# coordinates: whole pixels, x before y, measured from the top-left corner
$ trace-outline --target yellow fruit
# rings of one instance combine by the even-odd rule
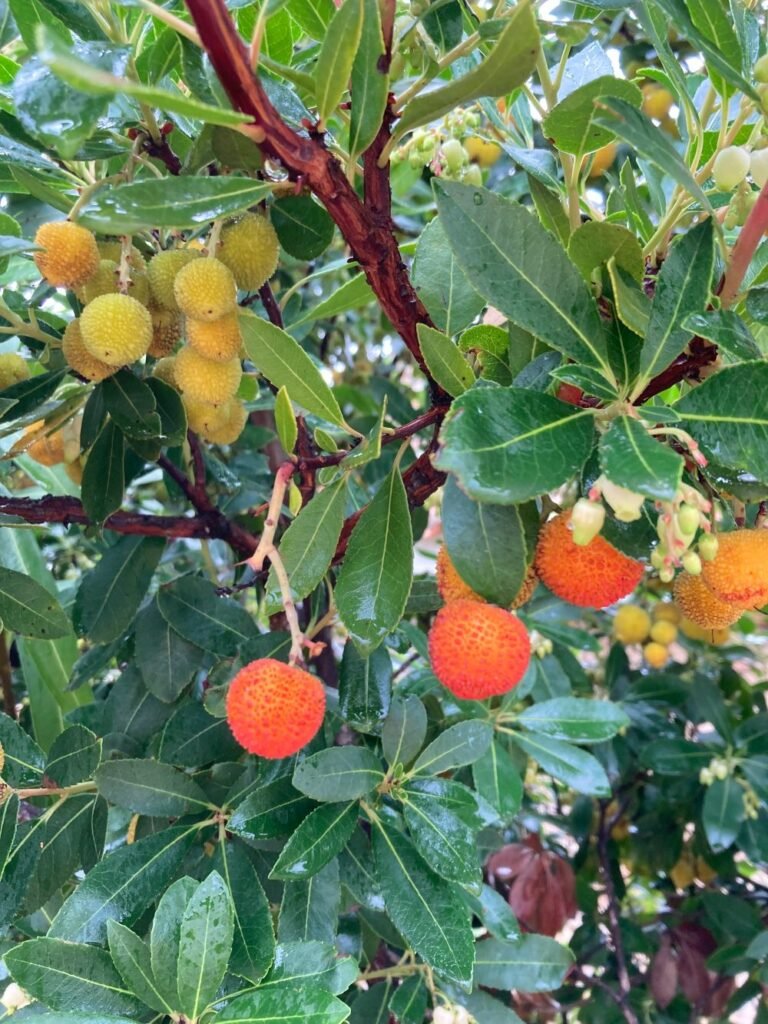
[[[650,637],[655,642],[667,646],[676,640],[678,631],[676,625],[668,621],[661,620],[654,623],[650,631]]]
[[[464,145],[471,161],[476,163],[483,167],[489,167],[496,163],[501,157],[503,150],[498,144],[490,141],[473,136],[466,139]]]
[[[689,619],[683,618],[680,623],[680,631],[688,638],[700,642],[719,646],[728,642],[730,638],[730,631],[727,627],[717,628],[706,628],[701,626]]]
[[[104,242],[98,242],[97,246],[102,260],[111,260],[117,264],[119,264],[122,254],[122,243],[119,241],[108,241]],[[132,272],[141,273],[145,273],[147,268],[146,262],[142,254],[136,246],[132,245],[129,256],[128,262]]]
[[[115,261],[102,259],[96,272],[79,291],[79,296],[86,305],[101,295],[118,293],[119,287],[119,265]],[[127,294],[145,306],[149,300],[150,293],[148,277],[145,273],[134,272],[129,282]]]
[[[28,379],[30,375],[29,368],[26,360],[22,356],[17,353],[5,353],[0,355],[0,391],[4,389]]]
[[[643,88],[642,110],[647,116],[657,120],[662,120],[667,116],[674,102],[674,98],[668,90],[659,85],[648,85]]]
[[[26,449],[26,453],[35,461],[42,465],[50,467],[64,462],[65,458],[64,439],[63,434],[60,430],[53,433],[37,437]],[[23,436],[27,437],[37,434],[44,426],[44,421],[40,420],[27,427]]]
[[[720,600],[746,608],[758,608],[768,602],[768,529],[739,529],[731,532],[718,534],[718,549],[715,559],[705,563],[702,570],[702,578],[705,584]]]
[[[670,622],[675,625],[679,624],[682,616],[679,608],[671,602],[659,601],[654,606],[652,610],[652,617],[655,622],[662,621]]]
[[[133,298],[119,294],[106,294],[98,297],[85,307],[80,319],[80,325],[83,343],[90,353],[98,359],[112,366],[121,366],[130,364],[145,355],[152,341],[152,319],[147,309]]]
[[[710,866],[702,856],[695,857],[695,869],[697,879],[706,885],[717,879],[718,873],[714,868]]]
[[[237,356],[226,362],[215,362],[200,356],[193,348],[185,347],[177,354],[174,372],[177,385],[184,394],[190,398],[216,405],[224,402],[233,397],[239,386],[242,374],[241,364]]]
[[[685,889],[693,883],[696,875],[694,856],[686,849],[681,855],[678,861],[668,872],[670,878],[677,889]]]
[[[84,464],[81,458],[65,465],[65,471],[68,476],[75,484],[79,485],[82,484]]]
[[[200,257],[200,253],[190,249],[175,249],[160,252],[151,259],[147,267],[147,274],[149,281],[152,300],[158,305],[165,309],[178,313],[180,311],[174,292],[174,284],[176,276],[183,267]]]
[[[216,254],[217,258],[232,272],[238,288],[248,291],[257,290],[273,275],[277,267],[279,254],[279,242],[274,228],[266,217],[255,213],[247,213],[223,229],[220,238],[220,246]]]
[[[179,309],[189,317],[212,322],[236,311],[236,287],[235,280],[230,269],[217,259],[207,257],[199,259],[194,259],[179,271],[174,280],[174,292]]]
[[[76,288],[84,284],[97,271],[100,257],[93,233],[70,221],[56,221],[41,225],[35,236],[35,243],[45,250],[34,253],[34,260],[43,277],[51,284],[58,287]]]
[[[743,606],[733,604],[719,598],[709,589],[702,576],[692,576],[682,571],[675,579],[674,590],[675,601],[685,617],[707,630],[724,628],[733,624],[741,617]]]
[[[668,648],[662,644],[655,642],[650,642],[643,647],[643,652],[646,662],[653,668],[659,669],[665,666],[669,659],[669,655]]]
[[[224,426],[229,412],[228,403],[214,405],[208,402],[196,400],[185,394],[182,398],[187,415],[189,429],[203,436]]]
[[[116,373],[117,367],[109,365],[93,356],[83,342],[79,319],[75,319],[68,324],[62,339],[62,352],[67,363],[77,374],[91,381],[100,381]]]
[[[247,422],[248,414],[242,402],[234,398],[219,407],[223,412],[223,420],[219,423],[213,424],[201,433],[208,442],[219,445],[228,445],[234,443],[243,431]]]
[[[218,362],[225,362],[239,355],[242,340],[239,325],[239,319],[236,312],[217,320],[209,322],[189,318],[186,323],[186,338],[189,345],[202,357]]]
[[[610,166],[614,163],[617,152],[617,147],[614,142],[610,142],[596,151],[593,155],[588,174],[588,178],[592,179],[601,177]]]
[[[173,387],[177,386],[175,378],[175,370],[176,356],[167,356],[158,360],[152,371],[152,375]]]
[[[648,637],[651,629],[651,621],[647,611],[637,605],[629,604],[623,604],[618,610],[613,622],[613,635],[620,642],[624,644],[631,644],[640,643]]]
[[[153,330],[153,337],[147,354],[157,359],[170,355],[174,350],[181,337],[182,329],[182,321],[180,315],[169,310],[158,308],[150,310]]]

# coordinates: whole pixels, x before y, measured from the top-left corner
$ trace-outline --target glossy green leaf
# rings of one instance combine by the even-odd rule
[[[644,267],[642,248],[635,234],[622,225],[600,221],[588,221],[575,230],[570,237],[567,248],[569,257],[588,282],[596,268],[613,260],[635,280],[641,283]]]
[[[684,465],[683,457],[662,441],[652,437],[640,421],[631,416],[620,416],[613,420],[608,430],[600,436],[599,449],[600,465],[603,472],[613,483],[653,499],[663,501],[673,501],[681,482]]]
[[[403,809],[403,815],[416,848],[430,868],[443,878],[464,885],[477,885],[481,877],[481,868],[475,833],[440,796],[435,796],[408,789]]]
[[[317,367],[296,341],[284,331],[270,323],[246,311],[240,314],[240,323],[244,344],[249,357],[274,387],[287,387],[292,400],[307,411],[341,428],[346,426],[336,399]]]
[[[334,943],[338,926],[338,916],[341,899],[340,874],[337,859],[333,859],[310,878],[303,880],[295,880],[285,883],[278,924],[278,938],[281,943],[312,940]]]
[[[485,721],[469,720],[449,727],[439,734],[422,752],[415,762],[412,771],[417,774],[439,775],[454,768],[473,763],[485,753],[493,739],[493,728]]]
[[[579,156],[592,152],[609,143],[614,136],[613,132],[595,123],[594,116],[599,103],[605,96],[618,98],[636,107],[640,106],[642,94],[639,88],[631,82],[611,75],[606,75],[594,79],[572,91],[553,108],[543,122],[544,132],[559,150]]]
[[[87,876],[65,901],[52,922],[48,933],[51,938],[66,938],[71,941],[102,942],[106,939],[107,920],[122,922],[134,920],[151,903],[174,876],[191,844],[195,829],[180,826],[171,828],[110,852]]]
[[[319,120],[323,124],[337,107],[347,89],[355,57],[361,38],[363,26],[363,0],[345,0],[338,8],[327,28],[314,69],[315,97]]]
[[[274,964],[269,974],[260,987],[264,991],[303,985],[324,989],[338,995],[346,991],[358,976],[358,966],[352,957],[340,957],[334,945],[316,940],[283,943],[277,946]]]
[[[159,415],[156,411],[156,402],[154,394],[149,386],[128,369],[124,369],[102,382],[101,387],[106,409],[114,422],[127,437],[138,440],[159,437],[162,428]]]
[[[291,256],[304,261],[314,260],[328,248],[334,236],[334,222],[324,208],[308,195],[283,197],[271,205],[271,219],[282,248]]]
[[[212,871],[200,884],[185,908],[181,923],[177,978],[179,997],[179,1008],[190,1018],[197,1019],[208,1004],[213,1001],[226,972],[233,941],[234,910],[230,893],[223,879],[216,871]]]
[[[50,592],[29,576],[11,569],[0,567],[0,618],[5,628],[26,637],[46,639],[61,637],[70,632],[71,626],[67,616],[56,599]]]
[[[70,883],[76,870],[82,866],[91,867],[101,854],[106,826],[106,805],[101,801],[96,801],[93,794],[74,794],[55,809],[45,824],[40,839],[40,854],[30,879],[25,899],[26,912],[33,912],[42,906],[64,886]]]
[[[465,892],[465,899],[475,915],[479,918],[492,936],[505,942],[517,942],[521,937],[521,928],[505,897],[496,889],[484,883],[478,896]]]
[[[217,1024],[271,1024],[276,1021],[287,1024],[342,1024],[350,1015],[350,1007],[328,992],[320,989],[298,987],[292,990],[258,991],[241,996],[231,1001],[216,1017]]]
[[[54,33],[66,43],[71,43],[71,35],[64,23],[39,0],[9,0],[9,8],[18,29],[19,34],[30,52],[34,53],[37,46],[37,32],[40,25],[44,25],[50,31]]]
[[[292,329],[315,320],[334,316],[347,311],[365,307],[374,300],[374,295],[363,273],[359,273],[333,290],[332,294],[306,311],[289,325]]]
[[[5,782],[12,787],[37,786],[41,784],[46,758],[44,753],[31,737],[16,721],[5,714],[0,714],[0,742],[4,756],[4,765],[0,774]]]
[[[390,919],[415,951],[438,972],[460,984],[470,984],[472,980],[475,950],[469,914],[453,884],[438,877],[425,863],[405,836],[378,818],[373,824],[373,846],[380,884]]]
[[[382,726],[382,746],[384,755],[389,765],[393,767],[399,764],[408,765],[417,755],[421,749],[426,736],[428,723],[426,710],[421,700],[415,695],[402,696],[396,695],[392,701],[390,710]]]
[[[475,382],[475,374],[464,356],[447,335],[424,324],[418,324],[418,335],[421,351],[430,373],[435,380],[448,394],[454,397],[464,393]]]
[[[376,732],[389,712],[391,695],[392,665],[388,650],[383,646],[378,647],[369,657],[362,657],[353,642],[347,641],[339,668],[339,712],[346,721],[362,732]]]
[[[591,450],[594,434],[593,416],[589,411],[575,408],[547,395],[520,388],[474,388],[454,402],[441,430],[442,446],[435,460],[437,467],[456,475],[464,491],[477,500],[501,504],[518,504],[558,487],[581,470]]]
[[[413,545],[412,525],[406,492],[398,466],[395,465],[360,518],[352,533],[338,578],[335,594],[337,607],[342,621],[362,654],[369,655],[399,623],[404,611],[412,583]]]
[[[286,386],[282,386],[278,391],[275,401],[275,420],[278,437],[284,451],[288,454],[293,452],[298,435],[298,426]]]
[[[109,949],[112,960],[127,987],[140,998],[151,1009],[166,1013],[172,1012],[173,1007],[167,1003],[157,988],[152,970],[149,947],[141,938],[128,928],[114,921],[109,921],[107,926]]]
[[[229,972],[255,983],[263,978],[273,961],[275,953],[275,937],[270,907],[257,873],[242,843],[236,841],[217,845],[214,864],[226,882],[232,896],[234,911],[234,925],[232,949],[229,965]]]
[[[762,358],[762,353],[749,328],[738,314],[731,310],[715,310],[688,315],[682,325],[686,331],[713,342],[724,351],[739,361],[753,360]]]
[[[188,775],[169,765],[150,760],[132,759],[122,759],[104,762],[96,772],[95,779],[100,794],[111,803],[137,813],[157,817],[178,817],[193,811],[199,812],[211,806],[202,789]]]
[[[76,629],[96,643],[108,643],[118,638],[130,625],[141,602],[145,595],[165,547],[165,538],[125,536],[105,551],[96,567],[83,576],[75,601],[73,617]]]
[[[389,1001],[389,1010],[399,1024],[423,1024],[427,1007],[428,995],[427,987],[422,977],[416,976],[404,979],[398,986]]]
[[[153,920],[150,936],[150,961],[156,987],[162,998],[170,1005],[175,1006],[179,1002],[177,982],[181,936],[181,926],[185,910],[198,888],[200,882],[188,877],[182,877],[170,885],[161,896]]]
[[[241,756],[243,750],[233,737],[226,718],[213,716],[200,701],[191,700],[180,704],[165,724],[163,728],[157,755],[158,759],[166,763],[188,768],[199,768],[217,761],[228,761]]]
[[[260,634],[253,620],[241,605],[229,598],[217,596],[214,587],[210,582],[196,576],[184,576],[158,590],[157,601],[160,612],[170,626],[189,642],[223,657],[232,657],[240,645],[257,638]]]
[[[290,834],[311,809],[312,804],[303,794],[295,789],[290,777],[283,777],[263,784],[244,799],[230,819],[228,826],[229,830],[249,840],[271,838]]]
[[[60,370],[37,375],[6,388],[2,389],[2,397],[3,401],[7,400],[13,404],[0,409],[0,421],[5,422],[19,418],[36,409],[53,394],[62,382],[67,370]]]
[[[503,823],[510,823],[521,807],[523,792],[523,785],[520,773],[507,752],[498,742],[494,741],[480,758],[475,761],[472,767],[473,779],[476,791],[497,810]]]
[[[363,0],[362,29],[359,43],[352,67],[350,88],[351,98],[351,113],[348,150],[352,159],[366,150],[374,140],[382,123],[386,107],[389,88],[389,75],[384,66],[386,61],[380,11],[377,0]]]
[[[55,1010],[65,1011],[80,1008],[96,1013],[133,1015],[140,1012],[141,1006],[125,985],[115,969],[108,953],[95,947],[49,937],[33,939],[15,946],[5,954],[5,963],[15,981],[33,997]]]
[[[288,0],[286,8],[305,33],[315,40],[322,40],[335,11],[333,0]]]
[[[158,414],[160,418],[162,436],[165,444],[169,446],[182,444],[186,438],[187,430],[187,415],[179,393],[172,387],[158,378],[152,376],[146,382],[154,397]]]
[[[536,760],[542,769],[561,782],[582,794],[605,797],[610,795],[611,787],[602,764],[592,755],[568,743],[542,735],[517,733],[514,738],[517,745]]]
[[[768,363],[755,361],[724,368],[678,402],[673,408],[682,416],[686,429],[690,430],[703,449],[706,455],[729,468],[747,471],[759,480],[768,480],[768,411],[764,398],[768,390]]]
[[[531,993],[552,991],[560,987],[573,962],[573,956],[567,948],[554,940],[545,936],[532,934],[522,936],[518,942],[509,943],[494,939],[486,940],[478,946],[476,965],[476,983],[492,988],[508,990],[513,989]]]
[[[84,470],[82,484],[82,500],[85,511],[91,520],[101,525],[111,514],[119,509],[122,503],[125,486],[124,453],[125,444],[123,435],[113,422],[109,421],[104,425],[90,450]]]
[[[66,787],[91,779],[99,763],[101,756],[101,742],[92,731],[81,725],[72,725],[57,737],[50,749],[45,768],[45,777],[59,787]]]
[[[194,673],[200,668],[204,656],[201,648],[189,642],[173,629],[160,612],[156,597],[136,618],[135,647],[136,662],[149,692],[166,703],[174,702],[189,683]]]
[[[3,876],[4,871],[15,842],[19,809],[19,799],[15,793],[11,793],[0,806],[0,880]]]
[[[351,835],[359,814],[358,803],[327,803],[308,815],[286,843],[270,873],[270,877],[289,881],[294,879],[311,877],[341,852]]]
[[[437,328],[452,336],[472,322],[483,309],[484,301],[468,280],[449,244],[440,218],[435,218],[427,224],[419,238],[412,267],[412,279],[414,287]]]
[[[568,258],[559,242],[546,230],[532,213],[521,205],[486,190],[435,178],[433,185],[442,225],[455,256],[472,286],[513,323],[530,331],[547,344],[576,361],[600,368],[610,377],[605,332],[594,300],[580,272]],[[552,288],[552,280],[559,282],[556,290]]]
[[[385,777],[379,758],[371,751],[362,747],[345,746],[323,750],[303,760],[297,765],[293,775],[293,786],[312,799],[325,802],[338,802],[357,799],[370,793]]]
[[[572,384],[584,391],[588,395],[595,396],[608,403],[616,401],[619,396],[619,389],[614,385],[608,382],[605,377],[593,368],[580,364],[568,363],[550,370],[550,376],[556,380]]]
[[[701,814],[703,827],[709,844],[715,852],[727,849],[735,840],[746,817],[744,802],[744,789],[735,778],[730,777],[724,780],[716,779],[706,790]]]
[[[628,716],[618,705],[604,700],[569,697],[563,697],[537,703],[524,709],[516,719],[526,730],[554,738],[574,742],[599,743],[611,738],[631,724]]]
[[[458,105],[467,105],[472,100],[485,96],[497,97],[508,94],[523,84],[534,69],[540,46],[540,38],[532,5],[526,0],[521,0],[505,20],[505,27],[492,49],[482,62],[466,74],[447,84],[418,95],[405,106],[397,130],[398,137],[418,126],[434,120]]]

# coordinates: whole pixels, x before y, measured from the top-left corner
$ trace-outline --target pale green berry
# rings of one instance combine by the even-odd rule
[[[746,150],[738,146],[730,146],[720,151],[716,156],[713,167],[713,177],[718,190],[726,192],[732,190],[743,181],[749,171],[750,159]]]

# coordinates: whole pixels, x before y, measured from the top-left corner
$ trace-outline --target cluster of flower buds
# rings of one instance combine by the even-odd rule
[[[602,500],[612,509],[616,519],[622,522],[633,522],[641,517],[645,496],[610,481],[605,475],[601,475],[591,487],[587,498],[580,498],[573,508],[570,524],[574,542],[579,545],[586,546],[600,533],[604,525],[606,512]]]
[[[694,488],[687,485],[681,485],[673,501],[655,503],[658,512],[657,527],[659,543],[652,552],[650,560],[663,582],[670,582],[674,577],[676,568],[681,567],[691,575],[700,575],[703,561],[712,561],[717,553],[718,545],[709,516],[713,504]]]
[[[701,769],[699,776],[699,782],[705,786],[711,786],[716,780],[723,781],[728,778],[731,772],[730,766],[727,760],[720,758],[713,758],[708,766]]]
[[[417,130],[393,155],[394,163],[406,160],[413,169],[428,165],[435,175],[477,186],[482,185],[482,172],[478,165],[471,162],[471,157],[461,140],[481,125],[481,115],[476,111],[458,108],[446,116],[440,124],[434,127]]]
[[[435,1008],[433,1012],[433,1024],[473,1024],[474,1019],[464,1007],[457,1004],[445,1004]]]
[[[746,785],[743,794],[743,804],[746,817],[750,820],[754,820],[758,819],[762,804],[760,798],[750,785]]]
[[[536,630],[531,630],[530,635],[531,648],[533,655],[541,659],[548,655],[552,654],[553,648],[553,643],[551,639],[544,637]]]

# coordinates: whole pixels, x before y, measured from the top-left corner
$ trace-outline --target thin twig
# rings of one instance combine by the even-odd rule
[[[0,630],[0,686],[2,690],[3,708],[5,714],[14,719],[18,718],[12,680],[12,672],[5,630]]]
[[[619,989],[621,994],[619,1002],[622,1014],[628,1024],[639,1024],[639,1019],[633,1008],[629,1004],[629,997],[631,993],[631,984],[621,930],[619,903],[612,876],[608,846],[610,832],[606,818],[607,803],[601,802],[597,837],[597,851],[605,892],[608,902],[608,926],[611,936],[616,963]]]

